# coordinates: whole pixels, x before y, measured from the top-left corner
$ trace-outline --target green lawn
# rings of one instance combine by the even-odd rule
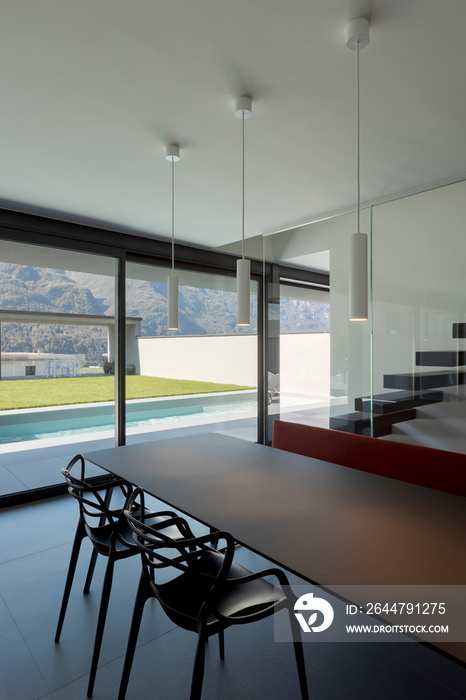
[[[0,381],[0,410],[6,410],[110,401],[114,400],[114,376],[102,376],[100,377],[50,378],[44,379],[6,380]],[[211,393],[250,389],[253,387],[218,384],[214,383],[128,375],[126,379],[126,389],[127,399],[151,398],[202,393]]]

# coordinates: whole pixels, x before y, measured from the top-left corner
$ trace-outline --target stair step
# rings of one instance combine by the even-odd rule
[[[400,423],[393,427],[392,436],[401,436],[417,442],[427,447],[462,453],[466,453],[466,448],[464,438],[464,425],[452,425],[430,418],[415,418],[417,419],[404,423]]]
[[[384,375],[383,384],[385,388],[402,389],[410,391],[416,391],[430,389],[438,387],[443,387],[461,385],[466,383],[466,371],[450,371],[447,370],[443,371],[420,373],[409,373]]]
[[[335,416],[331,416],[329,420],[329,428],[357,434],[367,435],[371,435],[371,418],[369,413],[356,411],[352,413]],[[374,437],[390,434],[392,424],[402,421],[408,421],[416,418],[416,409],[408,409],[389,414],[373,416],[373,433]]]
[[[439,391],[432,391],[415,393],[407,391],[396,392],[374,395],[372,402],[372,409],[375,414],[386,414],[429,404],[443,401],[443,392]],[[370,397],[361,397],[355,399],[355,404],[354,406],[356,411],[370,412],[371,408],[371,401]]]
[[[452,337],[455,338],[466,338],[466,323],[453,323],[453,328]]]
[[[416,366],[431,366],[454,367],[466,365],[466,351],[420,351],[416,353]]]
[[[416,438],[412,436],[405,435],[392,432],[390,435],[383,436],[383,439],[395,442],[401,442],[406,444],[421,445],[426,446],[421,440]]]

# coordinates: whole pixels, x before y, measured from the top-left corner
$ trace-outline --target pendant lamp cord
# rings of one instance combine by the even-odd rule
[[[359,55],[360,45],[358,40],[357,45],[357,232],[360,233],[360,80]]]
[[[174,158],[172,158],[171,163],[171,168],[172,172],[171,173],[172,195],[172,213],[171,211],[172,217],[172,275],[174,275],[174,228],[175,206],[175,202],[174,179]]]
[[[242,118],[242,257],[244,260],[244,240],[245,218],[245,144],[244,146],[245,134],[244,124],[245,118],[243,109]]]

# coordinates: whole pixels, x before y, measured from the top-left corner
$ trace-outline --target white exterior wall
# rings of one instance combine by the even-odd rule
[[[26,377],[26,366],[35,366],[35,376],[40,377],[44,376],[45,372],[45,360],[35,359],[24,359],[2,358],[1,365],[1,375],[3,379],[10,377]]]
[[[257,386],[257,338],[254,334],[233,336],[156,337],[138,338],[140,371],[140,375],[164,377],[250,386]]]
[[[141,375],[155,376],[252,386],[257,386],[257,336],[239,335],[232,336],[158,337],[138,338]],[[280,393],[304,396],[330,396],[330,333],[316,333],[314,334],[285,334],[281,336],[280,357],[281,376],[280,381]]]
[[[27,375],[31,377],[60,376],[72,376],[79,373],[80,366],[84,359],[84,355],[74,355],[35,353],[1,353],[1,375],[4,379],[12,377],[26,377],[26,366],[35,366],[35,375]]]

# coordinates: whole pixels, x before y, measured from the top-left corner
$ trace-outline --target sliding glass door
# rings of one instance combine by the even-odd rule
[[[179,330],[169,330],[167,326],[167,269],[160,266],[127,262],[126,267],[126,443],[203,432],[222,432],[252,441],[257,441],[257,285],[253,281],[251,289],[251,327],[236,326],[236,284],[234,278],[219,274],[179,271]]]
[[[113,258],[8,241],[1,244],[0,279],[1,378],[0,385],[0,495],[46,487],[63,481],[60,469],[73,454],[91,446],[114,444],[114,375],[108,370],[112,362],[115,327],[114,317],[115,263]]]

